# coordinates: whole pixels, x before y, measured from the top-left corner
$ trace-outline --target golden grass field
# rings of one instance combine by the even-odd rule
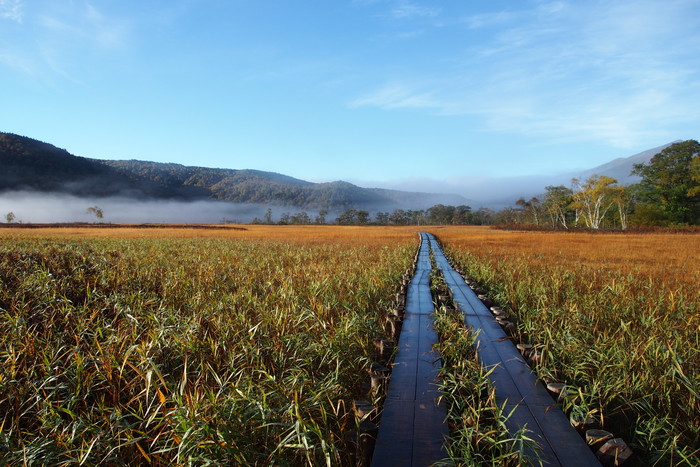
[[[350,244],[389,244],[398,242],[413,241],[417,242],[419,229],[413,226],[405,227],[370,226],[290,225],[159,225],[139,226],[99,224],[76,226],[41,226],[29,228],[14,228],[6,226],[0,229],[0,238],[137,238],[154,238],[158,239],[177,238],[219,238],[257,240],[270,240],[306,244],[316,244],[340,242]]]
[[[408,230],[318,227],[184,227],[144,228],[105,226],[0,229],[0,415],[0,465],[31,464],[61,465],[136,464],[336,465],[350,462],[342,435],[356,426],[350,401],[367,396],[363,389],[373,350],[372,338],[383,334],[382,318],[392,306],[397,285],[410,264],[419,238]]]
[[[415,240],[419,231],[429,231],[448,244],[480,251],[497,258],[526,253],[533,262],[567,264],[573,262],[594,268],[637,274],[643,277],[700,284],[700,235],[677,233],[631,233],[537,232],[499,230],[484,226],[279,226],[260,225],[220,226],[113,226],[96,224],[89,226],[69,227],[0,228],[0,238],[221,238],[277,241],[314,244],[333,242],[353,244],[404,242],[408,239]]]
[[[527,255],[532,263],[570,265],[577,264],[593,269],[598,269],[653,278],[658,280],[700,285],[700,235],[679,233],[609,233],[517,231],[499,230],[488,227],[472,226],[461,227],[439,226],[425,229],[438,236],[443,243],[456,247],[469,249],[497,260],[520,255]]]
[[[700,461],[700,308],[700,235],[677,233],[590,233],[506,231],[486,227],[436,226],[122,226],[97,225],[0,228],[0,332],[0,408],[6,415],[0,430],[0,449],[18,456],[0,458],[9,464],[25,459],[51,458],[54,464],[149,461],[155,464],[231,461],[251,464],[341,462],[346,459],[340,439],[349,422],[346,402],[359,395],[359,376],[368,362],[372,337],[381,330],[381,317],[391,305],[395,287],[411,260],[421,230],[435,234],[451,258],[515,316],[521,341],[537,344],[544,356],[536,372],[578,388],[572,409],[595,417],[603,427],[623,436],[634,447],[640,465],[693,465]]]
[[[591,417],[602,427],[625,439],[636,451],[635,465],[700,465],[700,291],[700,236],[696,234],[671,233],[585,233],[504,231],[482,228],[436,227],[428,229],[438,237],[448,255],[512,314],[518,325],[518,341],[535,345],[543,354],[535,369],[544,380],[566,383],[570,388],[566,406],[579,417]]]

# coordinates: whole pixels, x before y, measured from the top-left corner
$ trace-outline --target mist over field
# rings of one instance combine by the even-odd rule
[[[81,196],[65,193],[18,190],[0,193],[0,222],[6,222],[5,216],[11,212],[14,216],[13,223],[56,223],[91,222],[137,224],[144,223],[162,224],[167,223],[195,224],[250,223],[257,219],[264,222],[269,209],[271,222],[278,223],[286,216],[288,222],[294,223],[294,216],[303,212],[307,214],[309,220],[300,223],[316,222],[320,209],[287,205],[283,206],[266,203],[238,203],[230,201],[210,200],[189,200],[157,199],[128,192],[123,196]],[[385,204],[377,204],[372,207],[362,206],[373,216],[380,211],[389,213],[397,209],[397,205]],[[429,198],[431,205],[439,203],[455,204],[455,196],[431,194]],[[327,209],[323,223],[334,223],[344,209]],[[420,210],[430,207],[421,193],[413,193],[411,199]],[[104,215],[101,219],[87,208],[98,207]]]
[[[466,198],[473,209],[483,207],[497,210],[512,206],[521,197],[527,199],[545,194],[547,185],[571,187],[573,178],[585,179],[593,175],[606,175],[616,179],[621,184],[639,183],[640,177],[631,174],[634,164],[647,163],[656,154],[673,144],[667,144],[644,151],[634,155],[615,159],[602,165],[591,168],[583,168],[570,172],[545,175],[501,176],[476,175],[472,176],[452,176],[441,179],[418,177],[387,181],[354,181],[361,186],[375,186],[388,189],[418,192],[452,193]]]
[[[571,176],[561,176],[487,177],[483,176],[465,177],[452,177],[441,180],[424,178],[413,178],[386,182],[376,181],[367,182],[363,181],[356,181],[361,186],[377,186],[388,189],[422,192],[452,193],[463,197],[468,200],[467,204],[475,210],[481,207],[499,209],[514,205],[515,201],[521,197],[527,198],[545,193],[545,186],[563,184],[567,186],[571,183]],[[449,202],[445,204],[455,204]]]
[[[91,222],[98,221],[112,223],[219,223],[223,221],[246,223],[251,221],[256,217],[262,218],[268,206],[249,204],[238,204],[220,201],[184,201],[141,199],[122,197],[80,197],[66,194],[25,191],[14,191],[0,194],[0,215],[3,222],[7,213],[12,212],[15,216],[14,222],[33,223]],[[97,206],[102,209],[104,215],[103,219],[97,219],[95,215],[87,211],[87,208]],[[282,212],[282,208],[273,208],[273,214]]]

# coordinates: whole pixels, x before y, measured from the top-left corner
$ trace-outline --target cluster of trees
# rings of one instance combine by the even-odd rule
[[[96,205],[87,208],[86,211],[87,214],[93,215],[99,220],[103,219],[104,217],[104,213],[103,209]]]
[[[341,225],[433,225],[460,224],[478,225],[491,224],[495,222],[497,213],[489,209],[483,208],[473,211],[471,207],[465,205],[455,206],[438,204],[430,208],[423,210],[410,210],[396,209],[392,212],[384,211],[377,212],[373,215],[367,210],[351,208],[346,210],[333,219],[327,218],[329,211],[321,209],[313,218],[305,210],[294,214],[283,213],[277,222],[273,219],[272,210],[268,209],[263,219],[255,218],[253,224],[320,224],[333,223]]]
[[[312,218],[310,214],[305,211],[301,211],[294,214],[291,214],[287,212],[283,213],[278,221],[273,220],[272,208],[268,208],[263,218],[264,219],[254,218],[252,222],[254,224],[278,224],[282,225],[293,224],[324,224],[327,222],[326,217],[328,215],[328,211],[324,209],[319,210],[317,215]]]
[[[650,225],[667,226],[700,224],[700,143],[690,140],[671,145],[656,155],[647,163],[635,164],[632,173],[641,177],[640,183],[625,186],[617,184],[617,180],[611,177],[594,175],[586,180],[573,179],[571,188],[563,186],[547,186],[545,195],[527,200],[522,198],[517,201],[515,208],[510,208],[499,213],[500,221],[506,223],[532,224],[552,228],[568,228],[582,226],[592,229],[611,228],[627,229],[629,225]]]
[[[449,205],[437,204],[425,210],[407,210],[397,209],[390,213],[386,212],[378,212],[375,217],[376,224],[391,225],[433,225],[463,224],[478,225],[493,223],[494,211],[483,208],[473,211],[471,207],[466,205],[453,206]]]
[[[482,209],[475,212],[469,206],[463,205],[456,206],[437,204],[425,210],[410,210],[396,209],[391,212],[377,212],[372,219],[368,211],[353,209],[348,209],[336,218],[337,224],[360,224],[393,225],[415,225],[474,224],[483,224],[492,222],[493,211]]]
[[[565,228],[584,226],[591,229],[598,229],[615,225],[627,229],[630,212],[635,196],[632,190],[628,187],[617,185],[617,180],[611,177],[594,175],[584,181],[577,179],[572,179],[572,189],[562,185],[546,187],[546,194],[526,200],[522,198],[516,201],[516,207],[503,210],[498,217],[503,223],[516,224],[528,224],[553,228]]]

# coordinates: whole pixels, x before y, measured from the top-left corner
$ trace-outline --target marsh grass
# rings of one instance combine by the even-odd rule
[[[596,419],[599,426],[623,438],[634,448],[636,465],[700,465],[700,298],[697,237],[681,234],[637,235],[627,239],[618,235],[554,234],[508,234],[501,243],[483,233],[454,230],[440,235],[449,255],[494,298],[517,316],[521,340],[537,345],[542,352],[542,358],[536,369],[541,378],[563,382],[567,385],[566,409],[579,417],[588,416]],[[613,261],[606,263],[599,250],[610,249],[607,243],[645,245],[646,248],[621,250],[610,254]],[[656,264],[645,263],[650,251],[656,251]],[[673,265],[681,262],[683,267],[673,271]]]
[[[216,238],[95,238],[80,240],[33,235],[0,239],[0,415],[0,463],[47,465],[143,464],[338,465],[348,461],[341,435],[355,423],[348,401],[364,396],[362,386],[372,350],[371,338],[381,333],[379,319],[390,305],[394,288],[411,261],[416,237],[403,234],[387,238],[315,241],[239,240]]]

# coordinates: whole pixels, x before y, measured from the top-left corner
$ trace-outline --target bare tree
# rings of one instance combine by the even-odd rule
[[[7,223],[12,223],[15,219],[15,214],[12,212],[8,212],[5,216]]]

